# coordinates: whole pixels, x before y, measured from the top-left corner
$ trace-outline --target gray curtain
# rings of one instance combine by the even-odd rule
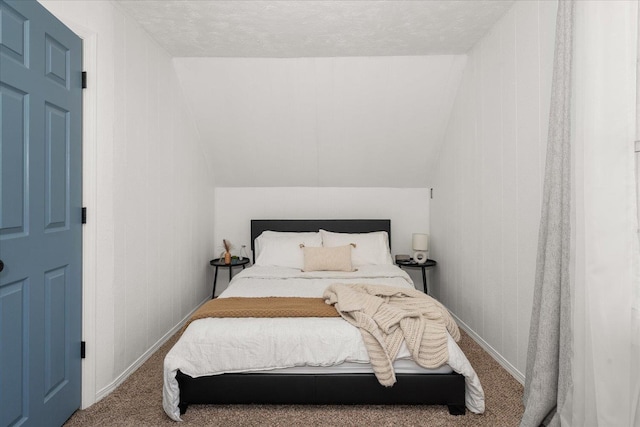
[[[558,7],[551,103],[543,195],[542,214],[540,225],[534,295],[527,359],[524,399],[525,410],[521,423],[522,427],[545,425],[560,426],[558,411],[562,407],[571,384],[571,313],[569,264],[570,258],[571,228],[570,219],[571,203],[571,101],[574,0],[560,0]]]

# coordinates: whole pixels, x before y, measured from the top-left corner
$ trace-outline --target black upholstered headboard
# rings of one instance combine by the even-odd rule
[[[378,231],[387,231],[390,246],[391,239],[390,220],[386,219],[347,219],[345,220],[251,220],[251,250],[255,253],[255,240],[263,231],[300,232],[314,232],[322,229],[333,232],[354,233],[364,233]]]

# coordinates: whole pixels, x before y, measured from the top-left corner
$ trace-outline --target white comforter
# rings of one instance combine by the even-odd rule
[[[178,405],[179,401],[179,387],[175,377],[178,370],[193,377],[236,372],[262,371],[303,366],[334,366],[345,362],[368,363],[369,359],[359,330],[340,318],[215,318],[193,321],[165,358],[164,369],[163,405],[165,411],[172,420],[180,421]],[[361,267],[357,272],[302,272],[296,269],[255,266],[244,270],[236,276],[220,297],[249,297],[286,296],[321,297],[326,287],[333,283],[356,283],[381,284],[402,287],[413,287],[413,283],[407,274],[394,265]],[[449,359],[448,364],[454,371],[466,376],[466,406],[474,413],[484,413],[484,394],[477,375],[456,343],[450,336],[448,341]],[[410,358],[409,353],[403,345],[399,358]]]

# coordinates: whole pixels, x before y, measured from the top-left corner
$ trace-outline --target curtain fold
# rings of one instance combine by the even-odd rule
[[[637,7],[636,16],[636,107],[635,130],[635,153],[636,187],[636,202],[638,227],[640,227],[640,7]],[[633,297],[632,312],[632,349],[631,360],[640,360],[640,284],[637,283]],[[637,363],[632,366],[632,376],[633,380],[630,393],[631,399],[631,420],[636,426],[640,426],[640,363]],[[640,228],[637,232],[640,246]]]
[[[576,3],[575,19],[573,145],[575,161],[575,245],[573,279],[574,307],[573,325],[574,351],[572,364],[574,384],[570,404],[562,415],[568,426],[638,426],[640,422],[636,415],[638,380],[638,320],[634,300],[640,286],[637,211],[634,148],[636,121],[637,44],[638,37],[637,1],[591,1]]]
[[[561,425],[556,409],[563,406],[571,381],[570,359],[571,349],[571,306],[570,289],[571,203],[571,115],[574,0],[560,0],[558,5],[552,91],[544,182],[541,220],[540,224],[534,295],[527,358],[524,397],[525,410],[521,423],[522,427],[536,427],[546,420],[552,425]]]
[[[636,95],[635,147],[636,155],[635,161],[636,165],[636,201],[638,228],[637,232],[640,246],[640,6],[638,6],[636,13]],[[633,297],[632,314],[632,360],[640,360],[640,284],[637,284]],[[640,363],[633,365],[632,377],[636,379],[632,386],[631,394],[632,400],[632,420],[638,425],[640,425]]]
[[[638,63],[639,16],[638,1],[561,1],[559,3],[545,183],[524,398],[525,408],[521,426],[555,425],[580,426],[640,426],[640,252],[638,236],[638,202],[634,152],[640,105],[636,95],[640,79]]]

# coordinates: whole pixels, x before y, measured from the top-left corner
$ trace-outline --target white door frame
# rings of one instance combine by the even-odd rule
[[[83,92],[82,169],[83,185],[82,194],[83,206],[88,208],[88,218],[87,223],[83,225],[82,252],[82,340],[88,344],[82,364],[81,381],[81,410],[91,406],[96,400],[96,355],[95,351],[96,335],[96,297],[97,275],[97,224],[95,213],[97,209],[97,70],[97,33],[73,22],[63,21],[70,29],[83,40],[83,70],[87,72],[88,87]]]

